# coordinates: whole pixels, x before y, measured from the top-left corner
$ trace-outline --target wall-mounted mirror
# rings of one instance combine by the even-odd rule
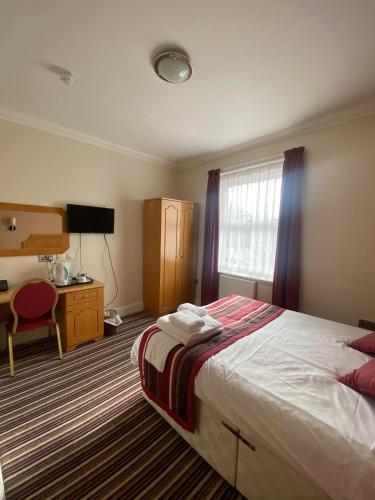
[[[43,206],[6,203],[0,203],[0,256],[19,256],[26,255],[59,254],[64,253],[69,247],[69,236],[66,230],[66,213],[64,209],[60,208]]]

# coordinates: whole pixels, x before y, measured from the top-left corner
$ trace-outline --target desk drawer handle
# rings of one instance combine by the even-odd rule
[[[77,300],[80,300],[89,298],[89,295],[87,294],[83,295],[81,295],[75,296],[76,301]]]

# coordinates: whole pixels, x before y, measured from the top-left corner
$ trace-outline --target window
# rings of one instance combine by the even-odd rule
[[[238,275],[270,281],[273,279],[279,214],[283,159],[264,165],[222,174],[220,182],[220,222],[219,245],[219,272]]]

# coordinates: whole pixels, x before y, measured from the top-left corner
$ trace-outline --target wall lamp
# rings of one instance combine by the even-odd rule
[[[10,223],[9,228],[8,226],[9,231],[15,231],[16,229],[16,219],[17,218],[14,217],[10,218]]]

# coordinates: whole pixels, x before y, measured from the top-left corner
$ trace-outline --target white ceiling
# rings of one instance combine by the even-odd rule
[[[27,115],[163,159],[175,161],[213,152],[308,121],[335,110],[372,100],[375,95],[375,69],[374,58],[375,36],[375,0],[177,0],[0,0],[0,108]],[[190,55],[194,70],[192,79],[185,84],[171,85],[157,78],[152,69],[151,56],[157,47],[170,44],[181,46]],[[54,72],[54,66],[67,68],[77,76],[73,87],[64,86]]]

